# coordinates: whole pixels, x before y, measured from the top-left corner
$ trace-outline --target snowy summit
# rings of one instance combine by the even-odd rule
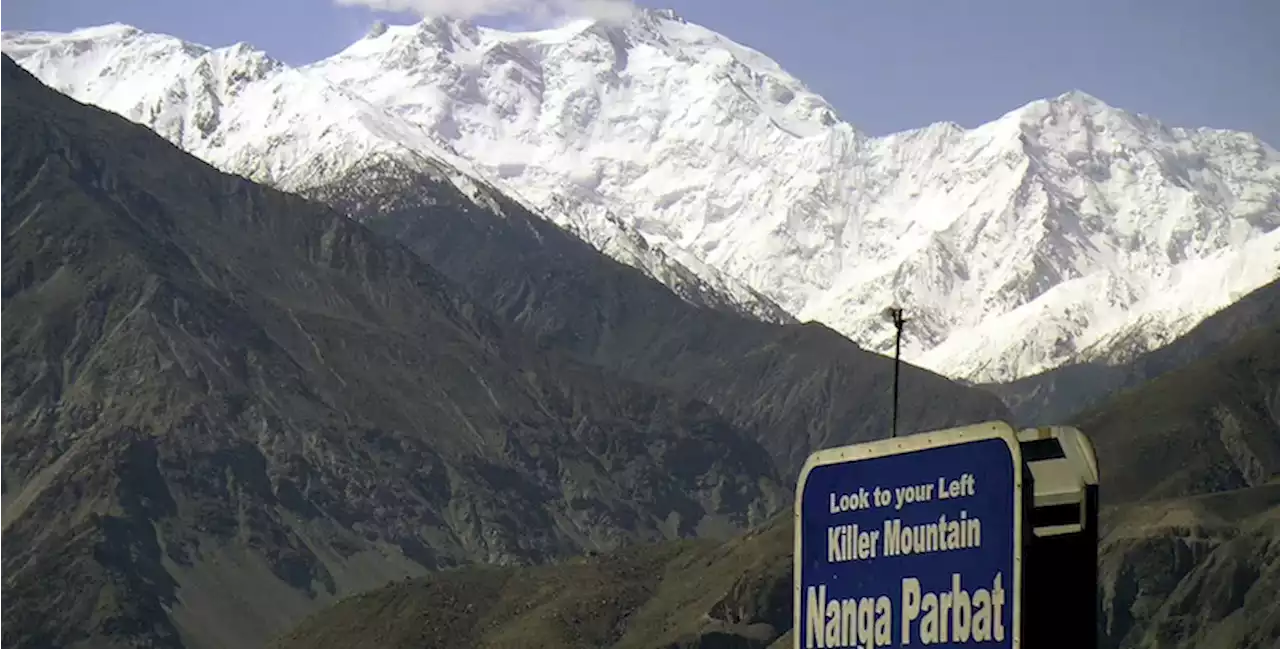
[[[667,12],[643,10],[625,22],[576,21],[555,29],[515,33],[437,17],[409,26],[380,26],[332,58],[295,70],[245,45],[213,49],[115,24],[67,33],[5,32],[3,50],[53,88],[140,122],[213,165],[291,190],[317,186],[373,154],[434,161],[458,185],[487,184],[509,193],[614,257],[672,285],[691,276],[751,314],[770,320],[819,320],[872,350],[891,350],[892,327],[879,316],[890,303],[905,305],[911,317],[903,357],[940,373],[975,381],[1004,381],[1083,359],[1114,360],[1162,344],[1275,275],[1280,254],[1280,154],[1250,134],[1215,130],[1172,128],[1077,91],[1028,104],[973,130],[943,123],[885,137],[870,137],[840,119],[833,107],[763,54]]]

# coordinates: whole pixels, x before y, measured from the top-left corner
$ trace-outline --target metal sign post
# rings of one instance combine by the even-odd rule
[[[1011,649],[1023,646],[1023,549],[1026,545],[1031,479],[1022,461],[1020,445],[1014,430],[1000,421],[816,451],[800,473],[795,503],[794,642],[796,649],[822,647],[909,647],[973,645]]]

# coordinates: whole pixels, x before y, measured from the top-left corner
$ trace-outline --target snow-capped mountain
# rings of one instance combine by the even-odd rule
[[[642,11],[625,24],[583,20],[539,32],[507,32],[443,18],[376,30],[331,58],[294,71],[242,46],[212,50],[113,26],[65,35],[6,33],[4,50],[53,87],[146,124],[215,165],[296,190],[380,146],[444,161],[520,198],[612,256],[676,287],[691,276],[758,313],[770,313],[770,299],[801,319],[822,321],[871,349],[890,350],[892,330],[879,314],[895,301],[910,311],[904,358],[943,373],[976,381],[1005,381],[1086,357],[1113,361],[1163,343],[1277,274],[1280,257],[1280,154],[1251,135],[1217,130],[1171,128],[1077,92],[1031,103],[973,130],[944,123],[875,139],[842,121],[828,104],[762,54],[666,12]],[[167,64],[149,63],[163,39],[168,43]]]
[[[435,132],[333,84],[311,71],[293,69],[242,43],[217,49],[185,42],[171,36],[146,33],[128,25],[112,24],[63,34],[43,32],[5,32],[3,50],[48,85],[79,100],[110,110],[151,128],[176,145],[220,169],[305,195],[371,158],[386,156],[456,186],[486,208],[500,209],[485,193],[499,191],[537,211],[512,188],[487,176],[453,151]],[[565,202],[549,213],[558,224],[578,234],[606,253],[645,272],[694,303],[741,312],[771,322],[792,322],[795,318],[771,300],[740,281],[686,257],[694,267],[648,243],[629,223],[607,214],[585,221],[572,203]]]

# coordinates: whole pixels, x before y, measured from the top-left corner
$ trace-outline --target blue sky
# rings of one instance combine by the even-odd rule
[[[1274,146],[1280,146],[1280,0],[907,0],[640,0],[643,6],[674,8],[682,16],[768,54],[835,105],[845,119],[876,135],[948,119],[969,127],[994,118],[1030,100],[1079,88],[1119,107],[1153,115],[1173,125],[1218,127],[1253,131]],[[0,19],[3,29],[65,29],[118,21],[213,46],[246,41],[289,63],[306,63],[335,52],[361,36],[376,17],[393,23],[415,21],[414,15],[376,12],[363,7],[337,6],[330,0],[219,0],[211,3],[176,0],[9,0]],[[609,0],[351,0],[379,5],[504,3],[508,6]],[[503,26],[513,17],[479,18],[480,23]]]

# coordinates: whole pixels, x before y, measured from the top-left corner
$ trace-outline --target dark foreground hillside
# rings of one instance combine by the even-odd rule
[[[1280,481],[1268,485],[1201,496],[1134,504],[1109,510],[1104,520],[1100,549],[1100,567],[1103,649],[1268,649],[1280,646],[1280,509]]]
[[[426,649],[449,647],[555,649],[686,647],[765,647],[786,631],[791,625],[792,516],[785,514],[764,527],[731,542],[689,541],[637,546],[603,556],[576,559],[563,564],[526,568],[473,568],[446,572],[389,586],[345,601],[314,616],[276,644],[277,648]]]
[[[538,568],[467,569],[420,578],[349,599],[314,616],[276,643],[276,649],[426,649],[464,646],[479,649],[592,649],[756,648],[789,647],[792,610],[792,519],[787,515],[751,535],[717,546],[709,542],[668,543],[628,549],[624,552]],[[1271,649],[1280,638],[1280,518],[1280,483],[1241,491],[1108,509],[1104,515],[1100,562],[1103,647],[1133,649]]]
[[[1239,339],[1216,354],[1111,401],[1089,413],[1078,423],[1095,441],[1103,475],[1103,509],[1099,568],[1102,646],[1111,649],[1270,649],[1280,645],[1280,478],[1280,465],[1271,460],[1280,440],[1279,333],[1266,326]],[[356,647],[446,647],[456,636],[472,647],[679,647],[724,648],[790,647],[792,517],[783,516],[755,533],[722,545],[653,545],[619,554],[533,570],[464,571],[425,577],[344,602],[308,620],[279,643],[281,649]]]

